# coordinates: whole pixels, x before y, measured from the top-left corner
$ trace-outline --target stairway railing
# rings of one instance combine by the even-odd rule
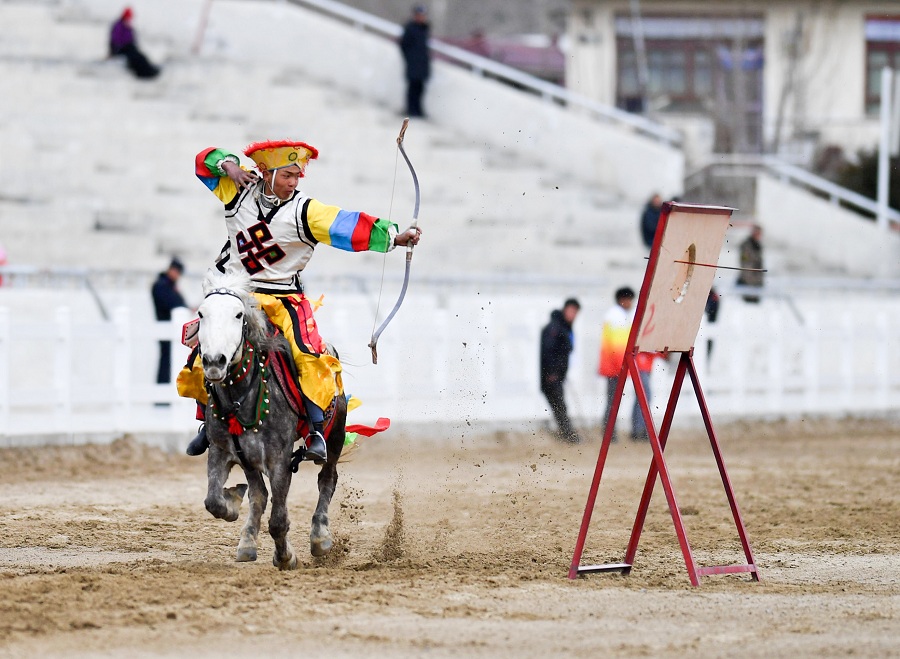
[[[680,132],[646,118],[598,102],[519,70],[433,38],[430,43],[431,52],[440,55],[441,59],[481,76],[486,75],[572,109],[576,109],[598,119],[625,127],[654,140],[673,146],[679,146],[683,140]],[[332,0],[288,0],[292,3],[312,9],[355,26],[390,39],[398,39],[402,33],[402,26]]]
[[[702,187],[710,176],[721,178],[755,178],[760,172],[765,172],[777,178],[783,182],[802,187],[822,197],[826,198],[832,203],[856,212],[877,217],[879,210],[875,200],[838,185],[807,170],[773,156],[748,154],[713,154],[710,163],[685,177],[685,193]],[[888,223],[900,226],[900,211],[889,207],[887,214]]]

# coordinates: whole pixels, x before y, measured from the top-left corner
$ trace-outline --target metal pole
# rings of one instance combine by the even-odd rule
[[[212,0],[206,0],[202,9],[199,23],[192,49],[192,53],[195,55],[199,54],[201,49],[206,29],[211,8]]]
[[[881,82],[880,134],[877,187],[877,224],[883,231],[888,229],[888,215],[890,167],[890,126],[893,73],[889,67],[885,67],[882,69]]]
[[[649,70],[640,4],[640,0],[631,0],[630,4],[632,21],[632,34],[636,57],[636,64],[639,88],[642,106],[641,110],[642,114],[646,114],[648,109],[649,95]]]

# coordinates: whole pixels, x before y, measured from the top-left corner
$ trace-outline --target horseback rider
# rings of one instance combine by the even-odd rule
[[[307,143],[283,140],[253,143],[243,151],[256,165],[260,175],[242,167],[238,156],[219,148],[211,147],[200,152],[195,159],[196,175],[224,204],[228,239],[216,264],[218,270],[243,269],[249,274],[255,296],[271,322],[281,331],[289,343],[299,374],[299,382],[310,431],[306,439],[306,457],[318,463],[325,461],[324,414],[337,393],[336,375],[341,371],[340,361],[326,352],[326,347],[318,332],[311,304],[304,294],[299,275],[309,261],[317,244],[324,243],[343,250],[387,252],[398,246],[418,243],[421,231],[414,227],[400,233],[396,224],[364,213],[326,205],[298,191],[297,186],[309,161],[318,157],[318,151]],[[198,358],[183,369],[178,378],[179,394],[198,400],[198,418],[204,418],[205,391]],[[202,455],[209,446],[204,425],[187,447],[187,455]]]

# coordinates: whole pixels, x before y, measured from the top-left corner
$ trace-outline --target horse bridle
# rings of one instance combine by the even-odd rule
[[[203,297],[205,299],[213,295],[229,295],[238,299],[243,305],[245,301],[239,294],[232,290],[224,287],[220,287],[212,290]],[[242,340],[247,340],[248,322],[245,314],[242,324]]]
[[[243,300],[239,294],[232,290],[224,287],[220,287],[212,290],[203,297],[207,298],[215,294],[225,295],[229,295],[233,296],[237,298],[243,302]]]

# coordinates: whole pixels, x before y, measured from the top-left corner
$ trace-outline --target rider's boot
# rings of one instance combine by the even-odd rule
[[[204,422],[200,427],[197,435],[188,445],[186,449],[187,456],[198,456],[204,453],[209,448],[209,443]],[[205,421],[206,411],[206,407],[197,400],[196,419],[201,421]]]
[[[327,459],[327,452],[325,440],[323,434],[323,423],[313,423],[312,430],[306,438],[306,451],[304,459],[311,460],[316,464],[323,464]]]
[[[198,456],[203,454],[208,449],[209,445],[205,424],[202,424],[197,435],[188,445],[186,449],[186,454],[190,456]]]

